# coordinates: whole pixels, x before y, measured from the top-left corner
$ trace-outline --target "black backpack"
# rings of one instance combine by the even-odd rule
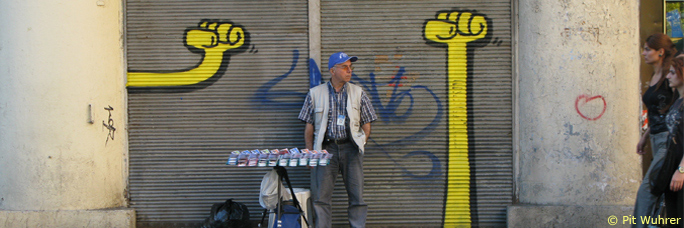
[[[247,206],[241,203],[235,202],[231,199],[227,199],[224,203],[219,203],[213,204],[210,215],[204,222],[201,228],[250,228],[251,226],[250,218],[249,213]]]

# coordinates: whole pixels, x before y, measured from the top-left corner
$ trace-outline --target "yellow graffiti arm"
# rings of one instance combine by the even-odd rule
[[[424,33],[427,40],[447,44],[448,111],[448,130],[449,136],[447,176],[447,193],[445,205],[445,214],[444,227],[463,226],[470,226],[471,222],[470,211],[470,169],[468,157],[467,102],[467,43],[484,38],[487,33],[487,22],[484,17],[467,12],[447,12],[438,14],[435,20],[431,20],[426,23]]]
[[[185,43],[188,48],[200,50],[204,53],[200,64],[196,68],[185,71],[172,72],[168,73],[146,72],[129,72],[127,86],[130,87],[152,87],[175,86],[192,85],[206,80],[215,75],[223,64],[224,52],[228,50],[237,48],[243,45],[245,41],[245,35],[243,29],[228,23],[220,23],[203,21],[199,23],[199,28],[186,31],[185,39]]]

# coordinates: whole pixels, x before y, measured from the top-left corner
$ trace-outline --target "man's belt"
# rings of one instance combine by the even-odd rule
[[[334,143],[339,145],[340,144],[344,144],[350,142],[350,140],[349,138],[341,139],[331,139],[327,137],[325,137],[323,141],[325,143]]]

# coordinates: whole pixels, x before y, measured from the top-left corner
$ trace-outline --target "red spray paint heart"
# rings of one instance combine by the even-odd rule
[[[607,104],[605,100],[601,95],[591,96],[585,94],[578,96],[575,103],[575,107],[578,114],[583,118],[590,120],[596,120],[602,117],[606,110]],[[601,110],[600,113],[596,110]]]

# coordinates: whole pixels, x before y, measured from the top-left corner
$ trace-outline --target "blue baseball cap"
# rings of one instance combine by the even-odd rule
[[[328,64],[329,70],[333,67],[338,64],[343,63],[349,60],[352,62],[353,62],[357,61],[358,57],[354,56],[349,56],[345,53],[343,52],[337,52],[339,53],[335,53],[330,56]]]

